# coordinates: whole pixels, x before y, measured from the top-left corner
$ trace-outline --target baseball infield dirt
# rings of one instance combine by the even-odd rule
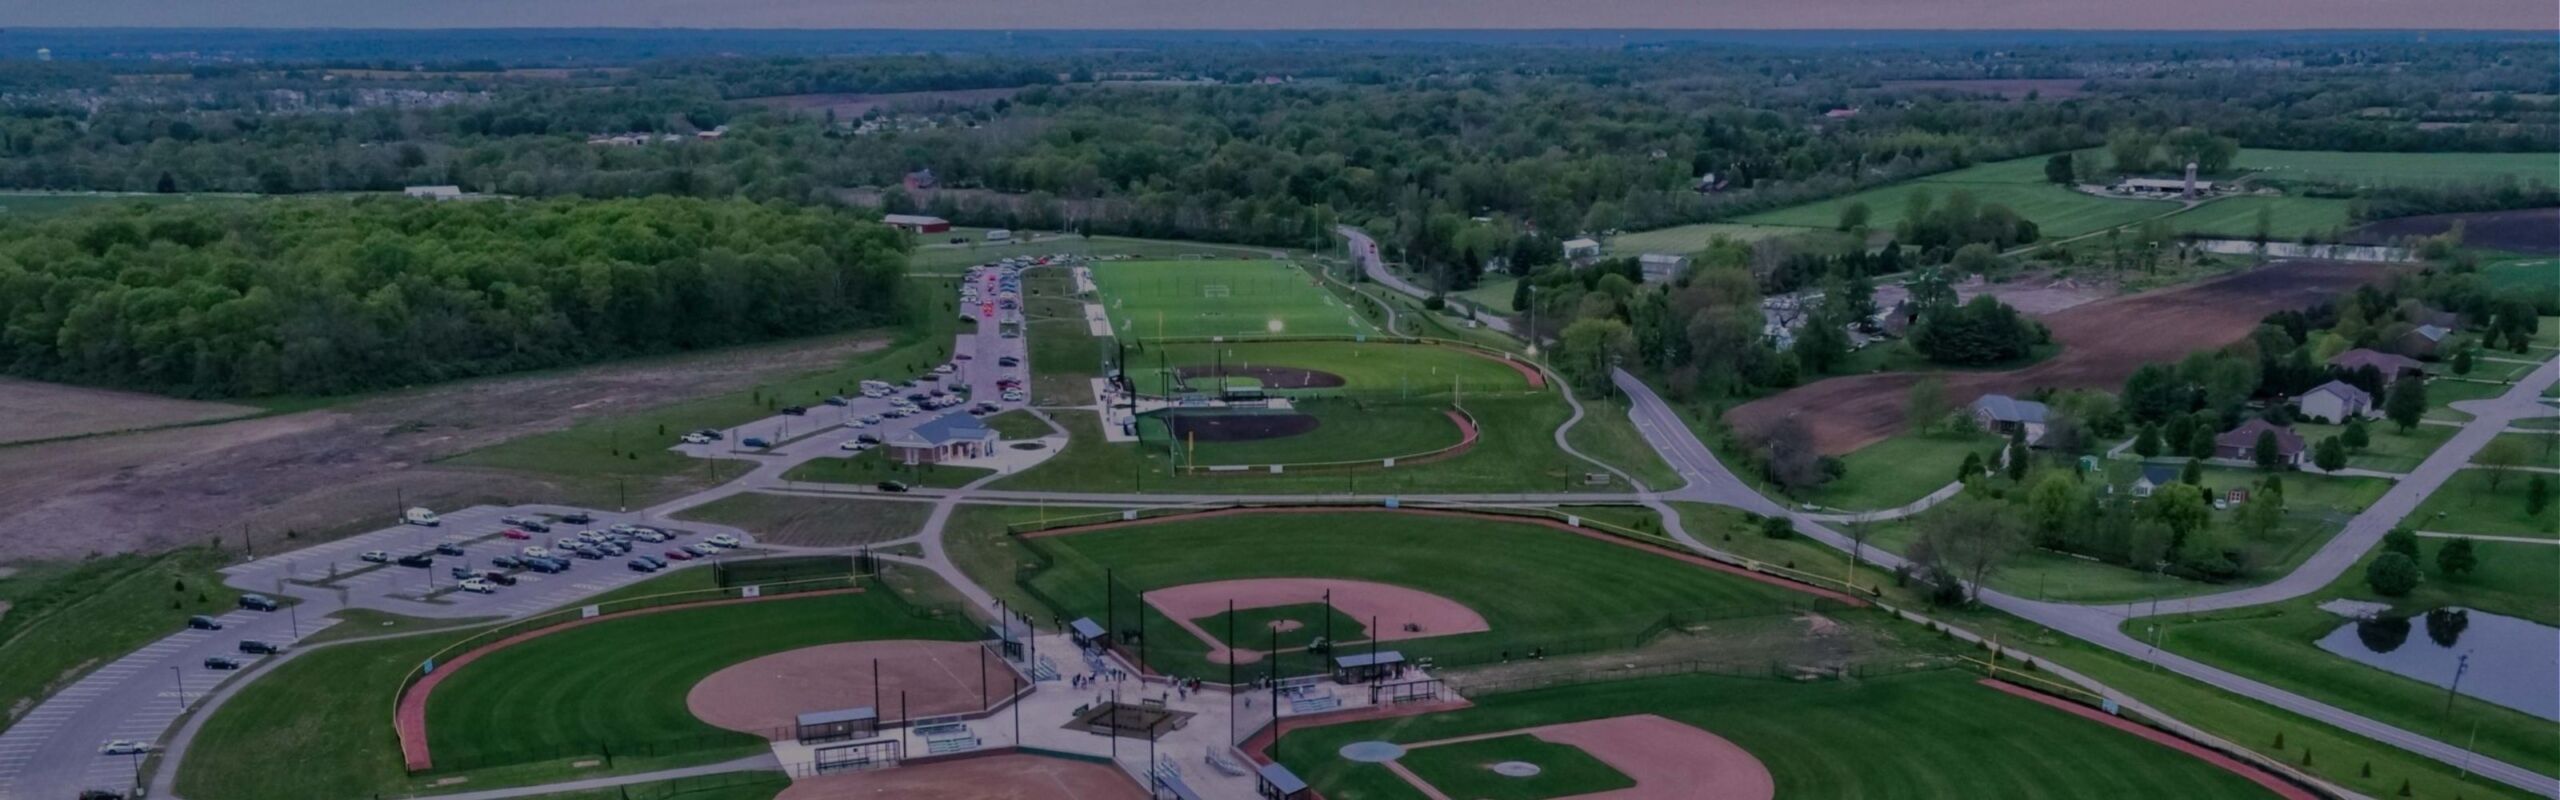
[[[1376,640],[1388,641],[1487,631],[1490,627],[1476,611],[1436,594],[1384,583],[1324,578],[1266,578],[1207,582],[1159,589],[1146,594],[1146,600],[1179,626],[1212,647],[1208,658],[1214,663],[1250,663],[1264,657],[1262,651],[1233,649],[1200,627],[1193,621],[1226,612],[1230,600],[1240,610],[1322,602],[1330,590],[1332,607],[1354,620],[1378,620]],[[1419,630],[1405,630],[1409,623]]]
[[[1232,378],[1245,378],[1255,380],[1265,389],[1337,388],[1346,385],[1346,380],[1337,374],[1319,370],[1290,367],[1267,367],[1227,366],[1222,369],[1217,365],[1195,365],[1176,366],[1175,374],[1187,382],[1197,380],[1214,382],[1221,373]]]
[[[868,771],[839,773],[799,779],[777,796],[776,800],[844,800],[848,798],[897,798],[901,800],[1143,800],[1147,795],[1129,775],[1110,765],[1015,753],[1009,753]]]
[[[1773,777],[1756,757],[1729,741],[1699,728],[1658,716],[1645,714],[1535,727],[1403,745],[1407,750],[1528,733],[1538,739],[1581,749],[1634,781],[1634,787],[1576,795],[1576,800],[1767,800],[1775,796]],[[1427,797],[1442,800],[1452,799],[1400,765],[1390,762],[1389,768]]]
[[[885,723],[897,721],[902,710],[910,718],[981,711],[981,674],[986,678],[983,696],[990,701],[1008,696],[1016,689],[1013,673],[991,659],[982,663],[980,646],[967,642],[893,640],[829,644],[778,653],[726,667],[696,684],[687,695],[687,708],[699,719],[716,727],[772,737],[789,736],[798,713],[873,706]],[[878,665],[877,692],[872,678],[875,659]]]
[[[2294,259],[2211,281],[2079,305],[2040,318],[2064,349],[2055,357],[2023,369],[2001,372],[1888,373],[1827,379],[1736,407],[1726,414],[1726,421],[1747,436],[1789,416],[1804,422],[1822,453],[1843,455],[1906,429],[1909,388],[1928,377],[1943,380],[1948,400],[1960,408],[1987,393],[2023,394],[2043,387],[2118,389],[2135,369],[2147,363],[2172,363],[2193,352],[2224,346],[2246,337],[2266,315],[2331,300],[2384,275],[2389,267],[2378,264]]]

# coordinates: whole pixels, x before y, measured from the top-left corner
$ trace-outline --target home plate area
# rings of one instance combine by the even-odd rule
[[[1343,757],[1373,762],[1387,756],[1386,766],[1423,795],[1434,800],[1470,800],[1480,798],[1607,800],[1766,800],[1774,796],[1774,780],[1759,760],[1729,741],[1701,729],[1654,715],[1634,715],[1403,744],[1401,756],[1392,755],[1399,745],[1365,741],[1344,747]]]

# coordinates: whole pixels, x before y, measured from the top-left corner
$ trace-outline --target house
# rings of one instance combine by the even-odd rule
[[[1825,111],[1823,116],[1827,119],[1838,120],[1855,118],[1861,114],[1861,109],[1853,107],[1846,107],[1842,108],[1836,108]]]
[[[2389,381],[2405,375],[2424,375],[2423,365],[2414,359],[2362,348],[2347,351],[2331,358],[2327,363],[2333,370],[2344,372],[2355,372],[2366,366],[2373,366]]]
[[[2273,432],[2278,449],[2278,464],[2301,467],[2307,449],[2301,436],[2284,426],[2279,426],[2262,419],[2252,419],[2238,427],[2215,437],[2215,455],[2219,458],[2245,462],[2255,462],[2257,441],[2262,433]]]
[[[403,191],[405,196],[415,198],[425,198],[440,201],[461,199],[466,195],[458,185],[423,185],[405,187]]]
[[[2461,315],[2455,312],[2430,309],[2414,315],[2410,320],[2414,325],[2433,326],[2450,330],[2459,330],[2462,326]]]
[[[2332,423],[2343,423],[2351,418],[2370,416],[2375,409],[2372,395],[2357,387],[2338,380],[2332,380],[2305,393],[2297,402],[2300,413],[2306,418]]]
[[[2180,468],[2171,464],[2145,464],[2130,488],[2130,495],[2139,498],[2147,498],[2153,495],[2159,488],[2178,481],[2180,476]]]
[[[930,216],[899,214],[887,214],[882,217],[882,222],[887,225],[918,234],[931,234],[948,232],[952,224],[946,219]]]
[[[1576,238],[1562,241],[1563,256],[1566,260],[1572,262],[1582,262],[1599,257],[1602,250],[1600,243],[1595,240],[1587,238]]]
[[[927,421],[907,431],[891,435],[886,443],[890,450],[892,460],[911,465],[934,463],[984,456],[993,452],[998,447],[998,438],[994,431],[984,426],[975,418],[963,413],[950,413]]]
[[[903,179],[902,184],[908,190],[932,189],[938,186],[938,178],[930,168],[920,168],[907,174]]]
[[[1970,408],[1979,428],[2006,435],[2023,433],[2025,440],[2031,445],[2043,438],[2050,409],[2043,403],[2018,400],[2007,395],[1989,394],[1976,399]]]
[[[1658,253],[1646,253],[1639,256],[1643,282],[1647,284],[1669,283],[1676,280],[1687,271],[1691,263],[1691,259],[1685,255]]]
[[[2453,332],[2449,329],[2430,324],[2417,326],[2394,341],[2392,347],[2404,356],[2423,359],[2437,357]]]
[[[723,138],[728,129],[728,125],[722,124],[717,126],[710,130],[696,132],[695,137],[700,140],[717,140]]]

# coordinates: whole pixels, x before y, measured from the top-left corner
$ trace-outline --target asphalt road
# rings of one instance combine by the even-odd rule
[[[1338,225],[1336,231],[1348,240],[1348,248],[1353,258],[1373,281],[1390,287],[1399,292],[1418,299],[1426,299],[1431,296],[1430,292],[1394,273],[1383,261],[1376,241],[1364,232],[1352,226]],[[1481,314],[1476,319],[1489,328],[1507,334],[1515,335],[1509,319],[1495,314]]]

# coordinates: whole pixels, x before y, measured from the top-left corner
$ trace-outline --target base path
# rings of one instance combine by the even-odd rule
[[[2276,777],[2266,771],[2249,766],[2218,752],[2166,733],[2078,704],[2055,698],[2001,681],[1983,679],[1980,683],[2005,693],[2031,700],[2116,728],[2188,755],[2244,777],[2287,800],[2317,800],[2318,796],[2300,787]]]
[[[1520,729],[1404,745],[1410,751],[1440,745],[1510,736],[1526,733],[1544,741],[1571,746],[1584,751],[1634,781],[1634,787],[1572,796],[1577,800],[1768,800],[1775,796],[1774,779],[1759,759],[1726,739],[1696,727],[1654,715],[1646,714]],[[1424,794],[1438,800],[1453,800],[1398,764],[1389,768]]]
[[[848,798],[893,798],[901,800],[1143,800],[1148,795],[1130,775],[1109,764],[1015,753],[1010,753],[868,771],[830,774],[799,779],[777,796],[775,800],[842,800]]]
[[[1231,601],[1237,611],[1323,602],[1329,590],[1333,609],[1366,625],[1374,618],[1379,629],[1370,632],[1378,642],[1489,631],[1488,623],[1477,612],[1455,601],[1428,592],[1390,584],[1327,578],[1264,578],[1189,584],[1147,592],[1144,598],[1176,624],[1212,647],[1208,658],[1215,663],[1249,663],[1263,657],[1262,651],[1230,649],[1222,639],[1201,628],[1196,621],[1225,613]],[[1420,630],[1405,630],[1408,623]]]
[[[693,686],[686,699],[688,710],[704,722],[726,729],[779,738],[790,736],[797,714],[873,706],[884,724],[897,721],[902,712],[912,718],[981,711],[983,678],[985,699],[1009,697],[1015,689],[1013,671],[999,664],[981,662],[983,647],[967,642],[894,640],[828,644],[768,655],[722,669]],[[877,663],[879,681],[872,680]]]

